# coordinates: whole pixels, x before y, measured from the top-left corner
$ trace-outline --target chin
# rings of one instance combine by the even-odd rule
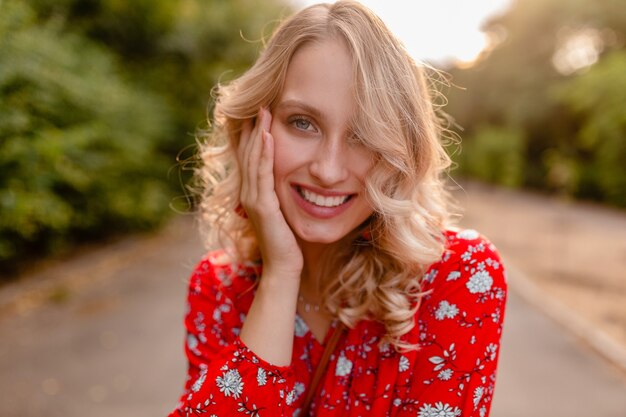
[[[333,231],[317,230],[306,231],[302,230],[295,230],[294,232],[298,237],[302,241],[310,243],[327,244],[331,244],[336,242],[340,240],[345,237],[348,233],[337,233],[337,229],[331,230]]]

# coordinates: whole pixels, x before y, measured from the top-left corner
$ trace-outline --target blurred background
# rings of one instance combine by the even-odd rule
[[[313,2],[290,0],[0,0],[0,341],[0,391],[13,393],[0,401],[0,416],[30,416],[47,409],[47,415],[70,415],[62,406],[48,407],[53,398],[76,402],[60,394],[83,388],[83,380],[97,370],[71,358],[98,361],[108,353],[127,358],[147,357],[147,350],[153,352],[150,372],[167,369],[168,389],[143,387],[143,394],[103,409],[101,405],[132,391],[145,368],[115,374],[109,383],[93,383],[83,391],[87,415],[111,415],[111,410],[134,410],[127,415],[152,415],[141,406],[153,402],[156,391],[160,401],[154,412],[166,413],[163,403],[173,405],[184,376],[182,321],[185,277],[203,251],[188,215],[194,205],[187,189],[194,161],[196,131],[206,129],[213,85],[237,77],[253,62],[278,20]],[[614,410],[625,409],[626,285],[626,6],[619,0],[444,0],[432,2],[371,1],[362,1],[382,17],[415,58],[439,70],[432,87],[444,95],[435,100],[449,116],[449,151],[457,165],[451,175],[463,185],[455,192],[466,213],[464,223],[489,235],[515,270],[514,290],[536,301],[533,312],[550,304],[555,320],[577,337],[570,342],[603,359],[588,365],[608,387],[623,395]],[[123,321],[129,293],[143,310],[133,310],[132,317],[147,320],[161,301],[169,306],[148,337],[144,327],[122,328],[93,321],[114,313]],[[32,363],[33,356],[55,355],[55,366]],[[171,323],[168,344],[162,344],[162,323]],[[565,347],[553,350],[557,358],[567,356]],[[154,289],[166,281],[172,290]],[[31,398],[31,410],[28,414],[22,406]],[[507,385],[519,394],[521,383]],[[513,321],[528,314],[510,313]],[[600,416],[624,415],[610,410]],[[88,407],[99,404],[101,414]],[[75,337],[88,345],[72,344]],[[87,343],[87,329],[95,332]],[[132,337],[137,345],[124,345]]]
[[[57,253],[83,242],[129,231],[158,227],[176,209],[184,211],[189,207],[183,186],[190,176],[184,162],[193,156],[195,131],[207,127],[205,117],[210,107],[211,90],[218,80],[228,81],[250,65],[278,19],[309,2],[186,0],[173,1],[135,0],[1,0],[0,21],[0,270],[8,271],[36,257]],[[426,6],[420,3],[368,2],[402,39],[415,57],[447,72],[448,85],[437,86],[449,99],[444,109],[452,118],[450,129],[462,137],[463,146],[450,145],[450,152],[459,164],[453,175],[475,178],[508,187],[529,188],[618,207],[626,207],[626,112],[626,54],[625,47],[626,8],[616,0],[497,0],[469,2],[449,0]]]
[[[271,1],[35,0],[1,0],[0,6],[0,268],[5,271],[37,257],[64,251],[82,242],[121,233],[157,227],[173,213],[170,204],[184,211],[188,207],[183,186],[189,178],[180,162],[192,156],[196,129],[207,127],[205,118],[212,88],[219,79],[225,81],[239,74],[256,58],[263,36],[270,33],[272,22],[290,10],[283,4]]]

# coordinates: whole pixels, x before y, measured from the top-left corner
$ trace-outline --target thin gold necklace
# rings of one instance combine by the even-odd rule
[[[320,312],[320,304],[316,303],[310,303],[306,301],[304,297],[300,294],[298,296],[298,301],[303,304],[303,305],[305,312],[309,312],[312,310],[316,312]]]

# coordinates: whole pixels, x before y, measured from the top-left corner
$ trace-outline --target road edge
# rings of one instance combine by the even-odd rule
[[[616,341],[605,332],[597,327],[591,322],[554,297],[546,295],[535,282],[528,278],[524,271],[517,267],[510,260],[503,256],[505,266],[508,272],[507,281],[509,288],[522,297],[524,301],[532,306],[566,329],[576,337],[580,339],[607,362],[616,367],[623,377],[626,377],[626,348]],[[510,279],[513,275],[516,279]]]

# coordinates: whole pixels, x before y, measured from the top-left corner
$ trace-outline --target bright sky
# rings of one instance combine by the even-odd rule
[[[396,36],[400,38],[415,59],[428,61],[432,63],[440,63],[452,60],[467,62],[473,61],[479,53],[487,44],[487,38],[480,30],[480,26],[487,17],[505,10],[511,0],[359,0],[381,17]],[[295,4],[302,7],[321,2],[315,0],[291,0]]]

